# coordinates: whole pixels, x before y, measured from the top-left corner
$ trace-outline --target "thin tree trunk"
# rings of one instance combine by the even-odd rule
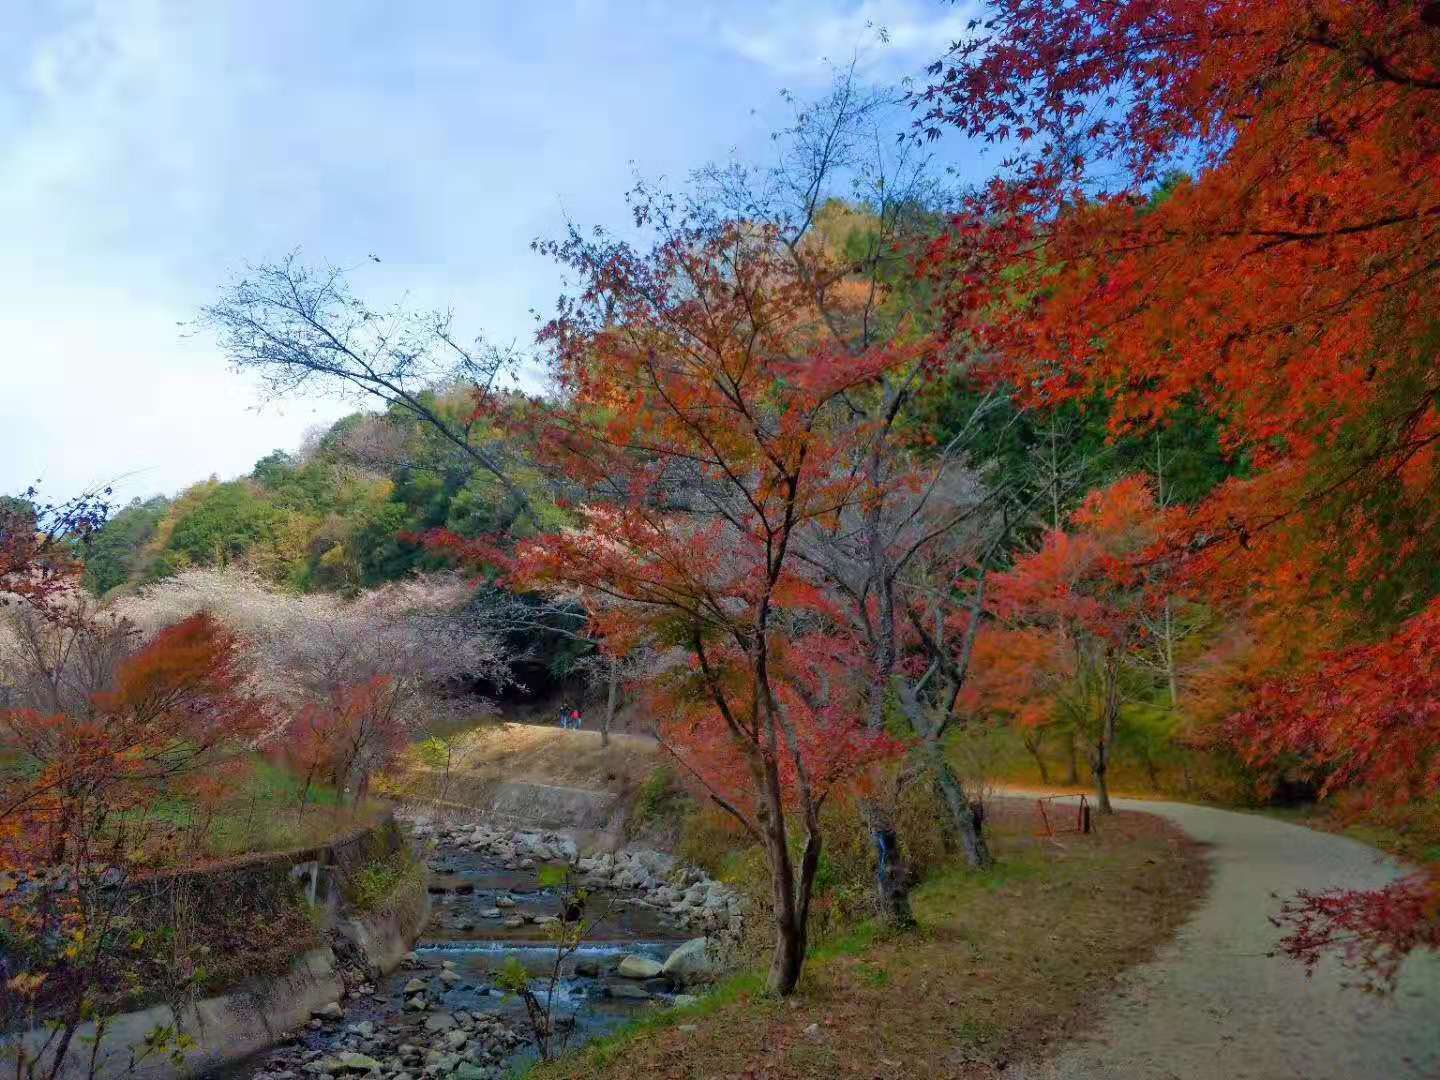
[[[1095,746],[1093,765],[1098,808],[1101,813],[1110,814],[1114,812],[1110,799],[1108,785],[1108,765],[1116,729],[1119,705],[1116,673],[1107,669],[1104,674],[1105,683],[1104,714]]]
[[[1152,790],[1158,793],[1161,789],[1161,785],[1157,767],[1152,754],[1147,748],[1143,753],[1143,764],[1146,770],[1149,783]]]
[[[1110,801],[1107,776],[1108,766],[1108,747],[1103,737],[1097,740],[1093,758],[1092,769],[1099,812],[1106,814],[1113,814],[1113,808]]]
[[[767,858],[770,863],[772,890],[772,911],[776,940],[766,987],[772,992],[784,996],[793,992],[798,982],[804,959],[805,943],[804,927],[799,921],[794,877],[784,830],[783,817],[768,815],[771,819],[766,822],[765,835]]]
[[[1032,739],[1022,736],[1022,741],[1036,763],[1042,784],[1048,785],[1050,780],[1046,763],[1041,751],[1041,745],[1038,738]]]
[[[982,823],[977,821],[979,804],[968,799],[962,782],[937,747],[929,755],[931,768],[956,835],[959,839],[967,862],[974,869],[984,869],[992,865],[993,860],[984,837]]]
[[[866,799],[861,802],[860,811],[869,831],[875,856],[877,900],[881,920],[888,925],[903,928],[914,927],[915,920],[909,897],[908,871],[904,865],[897,831],[893,817],[888,808],[880,800]]]
[[[1174,651],[1174,630],[1172,612],[1172,597],[1166,596],[1164,601],[1163,622],[1163,656],[1169,701],[1169,705],[1172,711],[1178,707],[1178,683]]]

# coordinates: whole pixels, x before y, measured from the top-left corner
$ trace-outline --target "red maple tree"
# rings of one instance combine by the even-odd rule
[[[991,608],[1000,630],[981,631],[981,637],[999,632],[1012,640],[999,643],[1036,662],[1023,676],[993,673],[976,688],[1020,693],[1020,717],[1033,725],[1041,714],[1060,712],[1087,742],[1100,811],[1111,812],[1107,773],[1124,702],[1126,676],[1147,636],[1151,600],[1138,561],[1152,543],[1159,523],[1153,497],[1144,477],[1129,477],[1091,493],[1072,517],[1073,531],[1050,531],[1037,551],[1017,559],[1012,569],[993,578]]]
[[[1440,530],[1440,504],[1433,498],[1440,440],[1440,383],[1433,298],[1440,283],[1440,6],[1392,0],[1078,0],[1061,8],[1041,0],[991,0],[972,34],[938,62],[922,98],[931,135],[949,127],[1009,147],[1008,167],[930,250],[930,269],[949,286],[947,332],[985,342],[998,356],[997,371],[1034,405],[1106,395],[1117,432],[1148,428],[1193,405],[1220,417],[1224,446],[1248,466],[1195,507],[1175,512],[1170,537],[1182,579],[1234,619],[1232,673],[1219,697],[1241,704],[1242,744],[1261,762],[1283,749],[1299,755],[1337,783],[1408,795],[1437,790],[1435,772],[1400,760],[1434,734],[1428,717],[1364,673],[1367,662],[1389,671],[1396,688],[1427,681],[1427,665],[1413,646],[1440,585],[1432,572]],[[1370,900],[1353,898],[1311,914],[1378,927]],[[1433,904],[1400,904],[1384,910],[1433,919]],[[1414,926],[1390,940],[1412,944],[1427,937]],[[1331,940],[1307,923],[1301,945]]]
[[[659,735],[692,776],[764,849],[770,871],[776,942],[769,982],[780,993],[794,990],[804,960],[810,903],[823,842],[820,811],[830,793],[892,747],[885,734],[867,729],[855,676],[864,656],[827,614],[825,597],[794,565],[798,533],[862,496],[864,480],[851,466],[865,432],[833,421],[843,397],[911,355],[885,346],[848,350],[825,329],[815,290],[823,252],[809,253],[775,226],[716,214],[705,206],[640,191],[635,219],[654,230],[648,249],[575,232],[547,249],[577,276],[581,287],[542,332],[564,392],[564,406],[526,409],[517,423],[536,436],[540,458],[590,494],[577,527],[521,544],[509,573],[517,587],[566,592],[589,602],[603,637],[644,637],[684,658],[656,682],[668,694]],[[481,544],[469,554],[491,564],[509,559]],[[796,855],[791,831],[804,837]]]

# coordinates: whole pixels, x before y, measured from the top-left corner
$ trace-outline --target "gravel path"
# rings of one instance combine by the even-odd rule
[[[1440,957],[1428,954],[1409,958],[1394,998],[1381,999],[1341,985],[1344,975],[1338,965],[1323,966],[1308,980],[1298,963],[1266,955],[1281,933],[1266,920],[1283,897],[1301,888],[1374,887],[1400,874],[1399,866],[1363,843],[1260,816],[1189,805],[1124,799],[1115,805],[1162,815],[1208,846],[1214,874],[1212,891],[1191,920],[1152,961],[1133,970],[1121,990],[1100,1008],[1099,1024],[1046,1065],[1006,1073],[1015,1080],[1089,1080],[1096,1077],[1135,1080],[1403,1080],[1440,1077]]]

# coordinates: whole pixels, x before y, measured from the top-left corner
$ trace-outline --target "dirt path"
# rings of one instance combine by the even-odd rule
[[[1283,897],[1303,888],[1370,887],[1394,878],[1401,869],[1374,849],[1355,841],[1258,816],[1190,805],[1124,799],[1116,805],[1162,815],[1208,846],[1214,872],[1212,892],[1193,918],[1152,961],[1132,970],[1120,992],[1101,1006],[1099,1024],[1048,1064],[1006,1072],[1014,1080],[1075,1080],[1095,1078],[1134,1080],[1391,1080],[1440,1077],[1440,958],[1429,954],[1410,958],[1393,999],[1379,999],[1341,985],[1345,975],[1337,965],[1325,966],[1308,979],[1300,966],[1286,959],[1266,957],[1280,934],[1267,920]]]

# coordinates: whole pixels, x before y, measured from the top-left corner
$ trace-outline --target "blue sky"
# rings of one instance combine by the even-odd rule
[[[673,177],[732,150],[762,155],[782,110],[779,89],[814,94],[858,47],[864,74],[883,82],[918,72],[962,32],[969,5],[926,0],[622,3],[617,0],[419,2],[372,0],[10,0],[0,41],[0,296],[0,494],[40,479],[51,497],[118,479],[122,496],[172,491],[210,474],[235,476],[272,448],[297,446],[305,429],[347,411],[337,402],[297,401],[263,407],[252,385],[229,370],[209,339],[186,336],[182,326],[235,268],[300,247],[308,258],[359,267],[353,284],[368,299],[454,307],[460,328],[504,341],[529,334],[531,308],[548,309],[558,288],[553,270],[528,248],[533,237],[555,233],[565,213],[581,221],[616,222],[632,172]],[[885,26],[890,44],[876,45],[874,26]]]

